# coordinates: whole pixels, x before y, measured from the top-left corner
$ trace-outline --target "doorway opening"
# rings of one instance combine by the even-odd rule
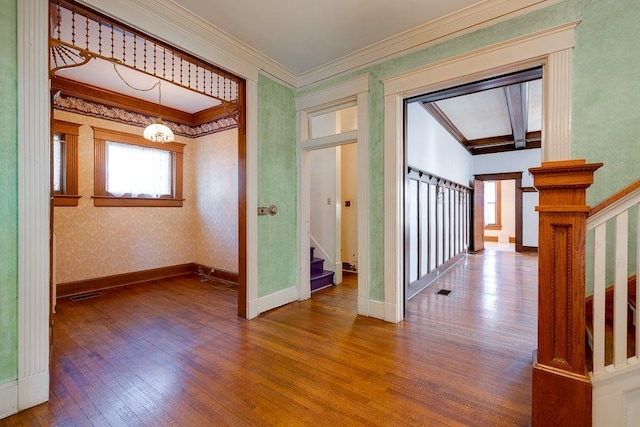
[[[58,163],[64,167],[69,160],[78,160],[75,194],[65,194],[69,180],[64,174],[59,196],[63,201],[74,199],[79,206],[70,208],[68,204],[52,206],[51,234],[59,248],[52,247],[52,291],[61,283],[77,289],[125,284],[129,281],[142,281],[201,271],[207,276],[238,283],[237,315],[247,318],[246,143],[245,80],[218,67],[73,1],[51,0],[49,42],[52,87],[51,122],[53,131],[61,122],[78,150],[63,152]],[[164,171],[169,181],[164,192],[148,194],[144,191],[113,191],[109,189],[109,157],[93,150],[94,145],[108,147],[119,143],[125,147],[138,146],[147,151],[171,151]],[[178,141],[161,144],[143,139],[141,127],[156,119],[169,125]],[[212,250],[211,242],[216,242],[221,251]],[[80,221],[83,225],[80,231],[74,224]],[[96,192],[100,182],[104,194]],[[225,201],[219,206],[211,205],[220,200]]]
[[[536,67],[404,99],[405,121],[404,133],[405,161],[404,216],[404,246],[405,250],[404,297],[405,303],[427,286],[468,252],[477,253],[483,250],[486,240],[504,241],[506,245],[512,244],[516,251],[537,247],[537,238],[531,241],[529,232],[523,244],[523,220],[535,215],[534,203],[523,203],[523,174],[528,168],[540,165],[542,138],[542,67]],[[528,226],[537,230],[537,215],[534,221],[527,221]],[[510,215],[502,221],[503,203]],[[504,184],[505,199],[497,199]],[[525,216],[523,205],[528,210]]]
[[[341,224],[343,211],[357,217],[356,230],[350,228],[350,232],[357,234],[357,252],[351,247],[350,254],[358,260],[356,265],[347,259],[352,268],[357,265],[357,314],[375,317],[384,318],[384,304],[369,299],[369,182],[368,107],[369,75],[363,75],[336,86],[296,98],[296,107],[298,114],[298,255],[299,274],[298,299],[303,300],[311,297],[311,256],[309,248],[313,246],[312,239],[312,203],[316,203],[329,212],[328,217],[333,223],[336,217]],[[331,193],[312,197],[312,156],[328,148],[332,150],[328,156],[336,172],[331,172],[333,180],[339,168],[335,168],[337,153],[341,153],[340,162],[347,170],[343,173],[341,167],[339,174],[347,176],[356,175],[358,179],[338,180],[344,182],[355,183],[355,187],[343,190],[333,183]],[[330,246],[335,257],[333,261],[334,275],[349,275],[353,273],[343,271],[342,246],[342,226],[333,226],[333,241]],[[334,195],[349,194],[349,200]]]
[[[358,143],[352,142],[326,148],[310,151],[310,241],[311,245],[310,262],[310,285],[312,298],[317,298],[321,294],[326,298],[322,290],[332,286],[351,287],[353,292],[331,292],[335,299],[349,295],[354,296],[353,301],[336,302],[338,306],[352,308],[353,312],[357,313],[358,264],[358,174],[357,169]]]

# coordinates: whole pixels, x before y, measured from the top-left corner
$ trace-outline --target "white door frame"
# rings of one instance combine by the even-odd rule
[[[385,262],[385,321],[398,322],[403,319],[404,304],[403,289],[404,254],[403,235],[403,194],[404,176],[403,105],[406,98],[528,68],[543,66],[543,100],[542,161],[571,159],[571,71],[572,49],[575,43],[574,31],[578,22],[576,21],[507,41],[383,79],[384,88],[385,128],[384,142],[385,240],[384,254]]]
[[[298,174],[298,272],[298,298],[302,300],[310,298],[310,256],[308,248],[310,247],[310,167],[309,161],[310,151],[357,142],[358,198],[358,314],[382,318],[382,302],[369,301],[369,199],[368,104],[369,75],[365,74],[351,80],[297,98],[296,103],[298,130],[298,147],[297,152]],[[309,122],[310,117],[321,112],[327,112],[351,105],[357,105],[357,130],[315,139],[311,138]]]

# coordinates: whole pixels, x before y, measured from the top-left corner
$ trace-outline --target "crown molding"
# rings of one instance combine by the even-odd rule
[[[175,46],[208,62],[248,80],[257,81],[259,69],[273,69],[272,74],[281,75],[283,79],[296,80],[287,76],[292,74],[278,64],[205,21],[170,1],[164,0],[77,0],[77,1],[130,26]]]
[[[355,71],[399,56],[404,55],[453,38],[476,31],[482,28],[522,15],[558,2],[560,0],[487,0],[432,21],[372,45],[298,76],[298,87],[304,87],[350,71]]]

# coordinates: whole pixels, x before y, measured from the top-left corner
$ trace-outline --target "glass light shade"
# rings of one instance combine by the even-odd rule
[[[159,117],[155,122],[146,127],[143,134],[144,138],[152,141],[161,143],[170,142],[174,141],[174,135],[171,129],[164,124]]]

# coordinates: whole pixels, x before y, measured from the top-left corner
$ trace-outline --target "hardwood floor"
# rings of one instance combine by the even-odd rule
[[[409,302],[407,319],[397,325],[355,315],[357,281],[349,278],[341,285],[314,293],[310,300],[289,304],[247,322],[235,316],[237,295],[232,288],[198,280],[196,276],[170,279],[103,292],[101,296],[80,301],[60,300],[55,321],[50,402],[0,421],[0,426],[143,425],[159,426],[228,425],[374,425],[521,426],[530,424],[531,386],[531,355],[536,345],[537,256],[503,252],[467,256]],[[453,291],[447,296],[434,294],[441,287]]]

